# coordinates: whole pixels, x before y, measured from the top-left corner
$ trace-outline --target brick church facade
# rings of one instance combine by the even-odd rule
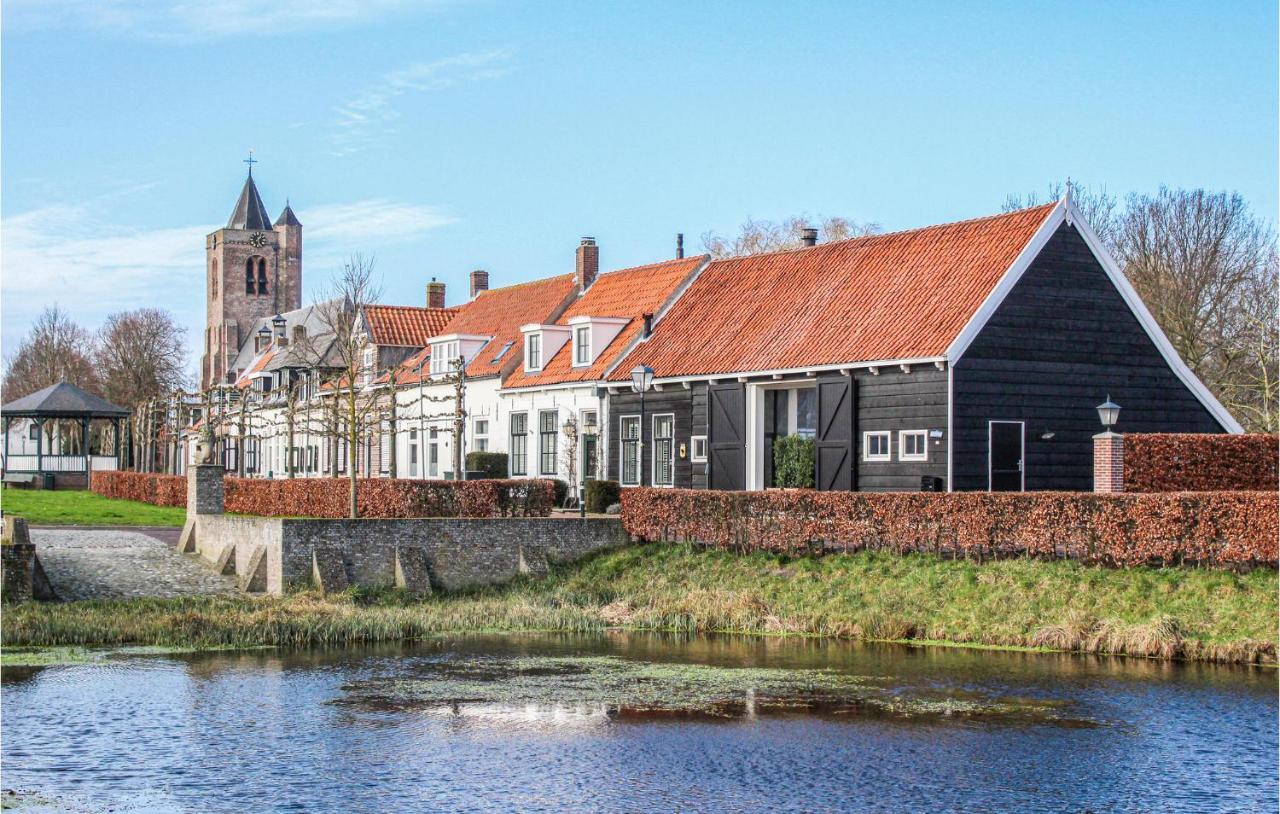
[[[231,365],[242,345],[249,340],[253,325],[258,320],[301,307],[302,285],[302,226],[287,203],[279,218],[272,222],[259,194],[251,170],[227,225],[206,237],[207,286],[206,291],[207,313],[201,371],[201,389],[229,382],[229,374],[234,376]]]

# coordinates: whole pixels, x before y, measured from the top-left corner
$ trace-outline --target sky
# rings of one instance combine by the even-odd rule
[[[1277,12],[1275,2],[1107,2],[567,3],[484,0],[5,0],[0,17],[0,349],[8,355],[42,308],[55,303],[92,329],[110,312],[146,305],[167,307],[188,330],[195,369],[204,321],[204,235],[226,223],[244,180],[248,150],[253,149],[255,179],[273,218],[289,200],[304,226],[304,302],[320,298],[344,259],[354,252],[375,256],[386,303],[421,305],[431,277],[447,282],[449,305],[466,301],[468,271],[487,268],[493,287],[571,271],[581,236],[599,241],[602,272],[669,258],[679,231],[692,254],[708,230],[730,235],[745,220],[838,215],[896,230],[995,213],[1010,193],[1040,192],[1064,178],[1122,195],[1167,186],[1238,191],[1272,225],[1277,213]]]

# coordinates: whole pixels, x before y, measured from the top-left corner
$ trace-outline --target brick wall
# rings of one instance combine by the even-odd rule
[[[1113,432],[1104,432],[1093,437],[1094,450],[1093,463],[1094,492],[1113,493],[1124,491],[1124,436]]]

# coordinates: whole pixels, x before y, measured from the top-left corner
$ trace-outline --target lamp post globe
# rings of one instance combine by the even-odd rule
[[[632,390],[640,394],[640,422],[639,437],[637,441],[638,448],[637,463],[639,469],[637,481],[640,486],[644,486],[644,446],[643,441],[645,421],[645,393],[652,387],[653,370],[646,365],[638,365],[631,370]]]
[[[1105,402],[1097,406],[1097,410],[1099,415],[1100,420],[1104,427],[1108,432],[1118,421],[1118,417],[1121,407],[1112,401],[1109,394]]]

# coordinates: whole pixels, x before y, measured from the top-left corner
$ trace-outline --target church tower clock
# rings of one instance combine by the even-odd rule
[[[252,176],[253,155],[248,160],[250,169],[242,191],[226,227],[216,231],[206,237],[206,291],[207,315],[201,371],[202,389],[231,381],[238,372],[233,367],[241,345],[250,340],[256,321],[301,307],[302,275],[302,226],[289,205],[272,224]]]

